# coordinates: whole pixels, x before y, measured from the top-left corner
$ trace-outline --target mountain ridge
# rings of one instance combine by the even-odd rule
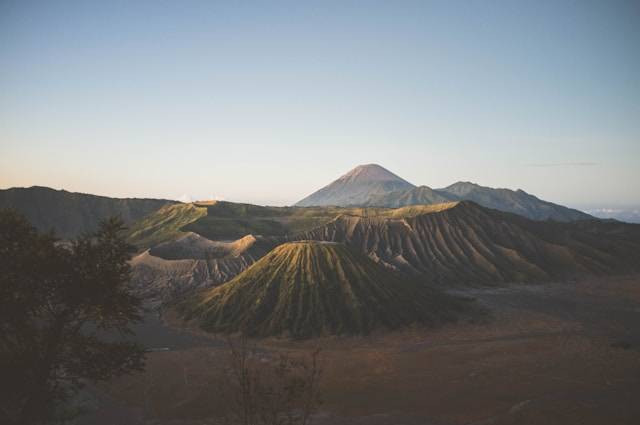
[[[501,211],[514,213],[535,220],[541,220],[572,221],[594,219],[594,217],[581,211],[539,199],[521,189],[513,190],[505,188],[491,188],[474,183],[461,181],[441,189],[435,189],[436,192],[453,199],[473,201],[480,205]]]
[[[126,224],[130,224],[168,204],[176,203],[174,201],[159,199],[135,198],[112,198],[105,196],[59,190],[41,186],[33,186],[26,188],[12,188],[0,190],[0,208],[12,208],[23,214],[33,225],[41,231],[53,230],[57,236],[64,239],[79,236],[80,234],[96,230],[100,221],[111,216],[120,216]]]
[[[407,205],[430,204],[454,201],[469,200],[489,208],[515,213],[536,220],[576,221],[595,218],[587,213],[542,200],[520,189],[492,188],[465,181],[460,181],[441,189],[433,189],[426,185],[416,186],[376,164],[368,164],[358,166],[331,183],[299,201],[295,206],[352,206],[396,208]]]

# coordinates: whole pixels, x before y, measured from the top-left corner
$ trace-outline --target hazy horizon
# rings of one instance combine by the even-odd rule
[[[640,205],[640,3],[632,1],[596,2],[371,2],[366,7],[347,2],[229,4],[214,2],[72,2],[62,5],[49,2],[9,1],[0,3],[0,188],[38,186],[117,197],[220,199],[274,205],[292,204],[362,163],[377,163],[416,185],[440,188],[458,181],[471,181],[485,186],[521,189],[546,200],[578,208]]]

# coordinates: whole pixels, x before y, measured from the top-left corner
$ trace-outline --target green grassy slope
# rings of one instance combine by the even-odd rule
[[[188,224],[206,215],[208,209],[191,204],[185,204],[180,203],[165,206],[134,224],[129,231],[128,241],[141,249],[148,248],[167,241],[173,240],[184,235],[183,228]]]
[[[271,237],[281,237],[288,234],[297,234],[309,230],[327,223],[342,213],[347,212],[357,214],[364,213],[362,208],[347,209],[331,207],[300,208],[296,207],[269,207],[218,201],[209,203],[175,204],[158,210],[134,224],[129,233],[129,241],[141,249],[152,247],[160,243],[171,241],[183,236],[188,232],[194,232],[208,239],[219,241],[229,241],[238,239],[250,234]]]
[[[210,203],[179,204],[159,210],[135,224],[131,230],[130,241],[139,247],[145,248],[183,236],[187,232],[194,232],[208,239],[229,241],[238,239],[250,234],[268,237],[280,237],[299,234],[326,224],[341,215],[366,217],[384,215],[391,215],[395,217],[407,216],[439,210],[444,206],[414,206],[398,209],[377,208],[307,207],[273,207],[217,201]]]
[[[376,213],[378,209],[326,207],[272,207],[219,201],[209,204],[195,204],[200,208],[206,208],[206,214],[182,227],[182,231],[191,231],[212,240],[234,240],[249,234],[265,236],[281,236],[295,234],[310,230],[327,223],[340,214],[366,215]]]
[[[414,323],[434,323],[455,318],[455,312],[463,309],[466,303],[456,298],[448,296],[387,270],[364,256],[341,244],[305,241],[284,244],[277,247],[245,271],[224,285],[200,294],[183,305],[183,311],[188,319],[196,319],[204,329],[214,332],[243,332],[254,336],[287,335],[297,339],[323,334],[365,334],[378,327],[393,328]]]

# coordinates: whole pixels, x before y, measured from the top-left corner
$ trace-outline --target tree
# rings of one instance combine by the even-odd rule
[[[256,349],[250,347],[245,336],[241,335],[238,342],[229,337],[228,342],[230,349],[230,368],[224,392],[229,396],[231,414],[227,419],[227,423],[242,425],[309,425],[320,403],[320,392],[319,387],[322,370],[319,356],[322,351],[319,347],[306,356],[295,356],[281,352],[275,360],[260,358]]]
[[[12,210],[0,210],[0,368],[0,394],[0,422],[10,424],[37,424],[51,421],[56,416],[56,409],[88,380],[95,381],[104,380],[113,376],[143,369],[144,350],[136,344],[119,337],[131,333],[130,325],[141,319],[141,301],[126,289],[131,271],[128,262],[133,248],[124,241],[122,220],[114,218],[104,221],[95,233],[83,236],[69,243],[58,242],[52,234],[41,234],[22,216]]]

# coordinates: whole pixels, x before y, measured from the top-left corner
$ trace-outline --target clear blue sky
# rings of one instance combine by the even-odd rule
[[[325,2],[53,1],[4,1],[0,1],[0,187],[40,185],[113,196],[221,198],[265,204],[291,204],[361,163],[379,163],[413,183],[441,187],[462,179],[498,187],[520,188],[552,201],[570,205],[640,203],[640,1],[445,1]]]

